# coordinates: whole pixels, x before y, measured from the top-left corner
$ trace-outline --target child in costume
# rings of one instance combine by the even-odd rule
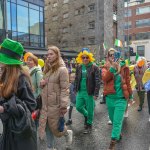
[[[67,122],[66,121],[66,125],[71,125],[72,123],[72,119],[71,119],[73,107],[75,107],[76,101],[76,95],[74,89],[74,83],[75,77],[75,73],[71,73],[70,76],[70,83],[71,81],[70,86],[70,105],[69,112],[68,116],[69,114],[69,118]]]
[[[94,117],[94,113],[95,101],[93,100],[96,100],[99,94],[100,84],[100,75],[99,68],[95,65],[93,63],[95,59],[94,60],[93,55],[88,48],[83,48],[81,52],[79,53],[77,58],[76,59],[78,64],[79,64],[76,70],[75,85],[75,89],[77,94],[76,101],[76,108],[85,118],[84,126],[85,128],[84,132],[85,134],[90,132],[91,131]]]

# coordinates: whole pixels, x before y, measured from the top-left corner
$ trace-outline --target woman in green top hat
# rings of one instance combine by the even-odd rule
[[[30,112],[33,112],[36,107],[36,102],[34,98],[34,96],[32,92],[32,88],[29,76],[23,69],[22,67],[23,61],[22,63],[21,58],[23,54],[24,49],[22,45],[18,42],[9,39],[5,39],[1,45],[0,46],[0,64],[2,72],[1,71],[0,84],[0,119],[2,120],[3,126],[3,132],[0,141],[0,150],[37,150],[36,136],[36,132],[34,123],[30,120],[30,123],[32,123],[32,126],[29,135],[29,132],[23,132],[25,127],[24,123],[19,122],[19,126],[16,130],[12,129],[12,125],[16,123],[9,121],[15,119],[20,120],[25,117],[22,115],[27,113],[21,113],[25,110],[24,108],[26,107],[21,107],[19,106],[23,103],[21,101],[18,105],[16,100],[19,99],[25,103],[29,111],[28,114],[30,115]],[[14,94],[18,98],[12,99],[12,98]]]

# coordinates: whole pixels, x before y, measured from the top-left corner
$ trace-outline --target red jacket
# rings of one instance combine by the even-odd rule
[[[107,66],[107,65],[103,67],[102,70],[102,79],[104,83],[104,90],[103,94],[105,95],[112,94],[116,92],[114,86],[114,74],[110,72],[108,67]],[[124,95],[125,98],[128,99],[129,99],[130,95],[132,95],[132,91],[130,83],[130,72],[128,67],[124,66],[120,68],[122,69],[121,70],[120,72],[122,79],[122,88]]]

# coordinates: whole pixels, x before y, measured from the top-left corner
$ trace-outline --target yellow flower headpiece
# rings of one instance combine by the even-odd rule
[[[88,50],[83,50],[85,51],[80,52],[77,57],[76,59],[77,63],[82,64],[83,63],[82,58],[83,55],[87,55],[89,57],[89,61],[92,62],[96,61],[95,60],[93,57],[93,54],[87,51]]]

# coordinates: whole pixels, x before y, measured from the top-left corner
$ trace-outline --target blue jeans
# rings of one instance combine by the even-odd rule
[[[46,132],[47,142],[47,146],[48,148],[52,148],[55,147],[55,139],[53,134],[50,129],[48,125],[48,122],[46,125]]]

